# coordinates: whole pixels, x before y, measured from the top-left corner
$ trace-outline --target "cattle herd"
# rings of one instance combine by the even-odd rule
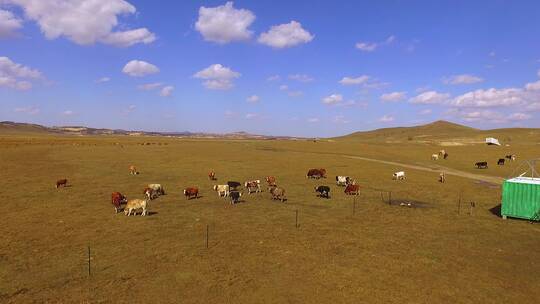
[[[142,217],[146,215],[149,202],[165,194],[165,190],[161,184],[148,184],[142,192],[146,199],[135,199],[129,200],[119,192],[113,192],[111,195],[111,201],[116,213],[120,212],[123,204],[124,213],[128,216],[132,214],[136,215],[140,209]],[[212,185],[212,190],[216,192],[219,197],[228,198],[231,204],[239,203],[243,193],[242,184],[236,181],[229,181],[225,184]],[[267,189],[271,199],[283,202],[287,201],[285,189],[277,185],[275,176],[267,176],[265,179],[267,185]],[[354,179],[348,176],[335,176],[336,185],[345,187],[344,193],[347,195],[359,195],[360,188]],[[257,193],[262,193],[261,180],[257,179],[255,180],[244,181],[243,185],[248,194]],[[318,180],[327,178],[325,169],[321,168],[309,169],[306,175],[307,179],[314,179]],[[324,185],[319,185],[314,188],[317,197],[329,199],[331,187]],[[200,192],[198,187],[189,187],[182,190],[186,199],[196,199],[200,197]],[[432,160],[438,160],[440,155],[444,159],[448,159],[448,154],[444,149],[432,155]],[[498,160],[497,165],[504,165],[505,159],[513,161],[516,159],[516,155],[510,154]],[[393,180],[405,180],[405,171],[400,171],[393,174]],[[58,179],[54,187],[58,188],[67,186],[68,179]],[[475,163],[476,168],[488,168],[488,163],[485,161]],[[132,165],[129,169],[131,175],[138,175],[139,172],[136,167]],[[217,180],[215,172],[211,170],[208,174],[209,180],[213,181]],[[445,173],[440,173],[438,182],[445,183]]]

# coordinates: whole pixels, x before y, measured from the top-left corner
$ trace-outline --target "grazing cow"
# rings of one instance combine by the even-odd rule
[[[439,155],[437,154],[432,154],[431,159],[434,160],[438,160],[439,159]]]
[[[224,197],[228,196],[229,194],[229,189],[230,189],[229,185],[214,185],[213,188],[213,190],[217,192],[219,197],[223,196]]]
[[[270,186],[276,185],[276,178],[273,176],[267,176],[265,179],[269,187]]]
[[[184,189],[183,193],[187,199],[191,199],[192,197],[197,198],[198,198],[199,190],[197,187],[191,187]]]
[[[273,200],[279,200],[282,202],[286,201],[285,200],[285,190],[282,188],[275,186],[273,187],[269,187],[269,189],[268,189],[271,195]]]
[[[253,192],[257,193],[260,192],[261,192],[260,181],[261,180],[253,180],[251,181],[246,181],[244,185],[247,190],[248,190],[248,194],[250,194]]]
[[[348,195],[359,195],[359,185],[354,184],[350,184],[345,188],[344,193]]]
[[[504,165],[505,163],[505,159],[504,158],[500,158],[497,163],[497,165]]]
[[[515,161],[516,157],[514,154],[509,154],[511,155],[506,155],[505,158],[512,161]]]
[[[321,168],[319,169],[318,169],[320,173],[322,178],[326,178],[326,169]]]
[[[159,193],[153,189],[148,187],[146,187],[143,191],[143,193],[147,198],[149,201],[154,199],[158,197],[159,195]]]
[[[62,186],[65,187],[67,186],[67,179],[59,179],[61,180],[57,180],[56,184],[56,188],[58,188]]]
[[[215,176],[215,172],[214,171],[210,171],[208,174],[209,179],[212,180],[216,180]]]
[[[238,191],[231,191],[229,195],[230,196],[230,200],[231,204],[235,204],[239,202],[240,198],[242,195],[242,193]]]
[[[447,154],[445,150],[443,149],[439,151],[438,154],[440,156],[445,156],[443,155]]]
[[[132,211],[134,211],[134,215],[136,215],[138,209],[142,209],[141,217],[142,216],[146,216],[147,212],[147,200],[135,199],[133,200],[128,201],[124,209],[124,213],[128,216],[130,216]]]
[[[405,180],[406,176],[405,177],[405,172],[403,171],[398,171],[400,172],[395,172],[393,175],[393,179],[396,180]]]
[[[330,191],[330,187],[326,186],[319,186],[314,188],[316,193],[318,193],[317,196],[323,198],[321,197],[330,198],[330,194],[329,196]]]
[[[318,179],[323,178],[323,173],[318,169],[310,169],[305,177],[310,178]]]
[[[228,181],[227,183],[230,189],[230,190],[234,190],[241,186],[241,183],[234,181]]]
[[[443,155],[443,159],[445,159],[445,161],[448,157],[449,155],[446,151]]]
[[[111,196],[111,202],[115,209],[115,212],[118,213],[121,207],[121,204],[123,204],[127,203],[127,198],[124,196],[119,192],[113,192]]]
[[[339,186],[345,186],[349,184],[351,180],[349,176],[336,176],[336,184]]]
[[[487,169],[488,167],[488,162],[484,161],[483,162],[479,162],[475,163],[475,166],[479,169]]]
[[[164,189],[161,184],[148,184],[148,186],[146,187],[150,188],[160,195],[165,195],[165,193]]]
[[[132,175],[136,175],[140,173],[138,172],[136,167],[134,165],[130,165],[129,170],[130,170],[130,174]]]
[[[446,173],[442,172],[439,174],[439,182],[444,183],[445,183],[445,174]]]

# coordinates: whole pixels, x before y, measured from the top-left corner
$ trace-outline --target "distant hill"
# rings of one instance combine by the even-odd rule
[[[238,132],[222,134],[207,133],[177,132],[162,132],[140,131],[130,131],[118,129],[93,128],[82,126],[58,126],[48,127],[36,124],[22,123],[7,121],[2,121],[0,124],[0,134],[39,134],[62,135],[92,136],[109,135],[140,136],[159,136],[176,137],[199,138],[213,138],[236,139],[300,139],[295,137],[257,135],[244,132]]]
[[[373,142],[380,141],[388,143],[403,143],[407,142],[414,143],[433,143],[450,146],[455,145],[461,145],[479,143],[484,143],[486,137],[497,137],[503,144],[513,141],[540,143],[540,129],[520,128],[515,128],[484,130],[477,129],[470,127],[446,121],[440,120],[428,124],[409,127],[399,127],[378,129],[369,131],[356,132],[345,136],[334,138],[338,140],[365,141]]]

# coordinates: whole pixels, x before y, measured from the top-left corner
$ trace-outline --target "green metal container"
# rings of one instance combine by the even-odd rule
[[[522,177],[517,177],[504,181],[502,192],[502,199],[501,214],[503,218],[512,217],[533,220],[540,220],[540,178]]]

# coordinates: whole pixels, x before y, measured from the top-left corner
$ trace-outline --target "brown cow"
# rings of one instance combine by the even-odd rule
[[[268,189],[271,195],[273,200],[279,200],[283,203],[286,198],[285,197],[285,190],[282,188],[275,186],[273,187],[269,187]]]
[[[322,174],[319,169],[310,169],[307,174],[307,178],[313,178],[318,179],[323,177]]]
[[[121,192],[113,192],[111,196],[111,201],[113,206],[114,206],[116,213],[118,213],[121,207],[121,204],[123,204],[127,203],[127,198],[120,193]]]
[[[143,193],[147,198],[148,200],[152,200],[158,197],[159,196],[159,192],[151,188],[147,187],[146,187],[143,192]]]
[[[353,184],[348,184],[344,191],[345,194],[350,195],[359,195],[359,185]]]
[[[268,176],[265,178],[268,185],[269,186],[275,186],[276,184],[276,178],[273,176]]]
[[[130,165],[129,170],[130,170],[130,174],[132,175],[136,175],[140,173],[138,172],[136,167],[134,165]]]
[[[198,195],[199,191],[197,187],[188,187],[190,188],[186,188],[183,192],[187,199],[191,199],[192,197],[197,198],[198,198]]]
[[[320,173],[322,178],[326,178],[326,169],[321,168],[319,169],[318,169]]]
[[[56,184],[56,188],[59,188],[61,186],[66,187],[67,183],[67,179],[59,179],[61,180],[57,180]]]
[[[214,171],[210,171],[208,174],[209,179],[212,180],[216,180],[215,176],[215,172]]]

